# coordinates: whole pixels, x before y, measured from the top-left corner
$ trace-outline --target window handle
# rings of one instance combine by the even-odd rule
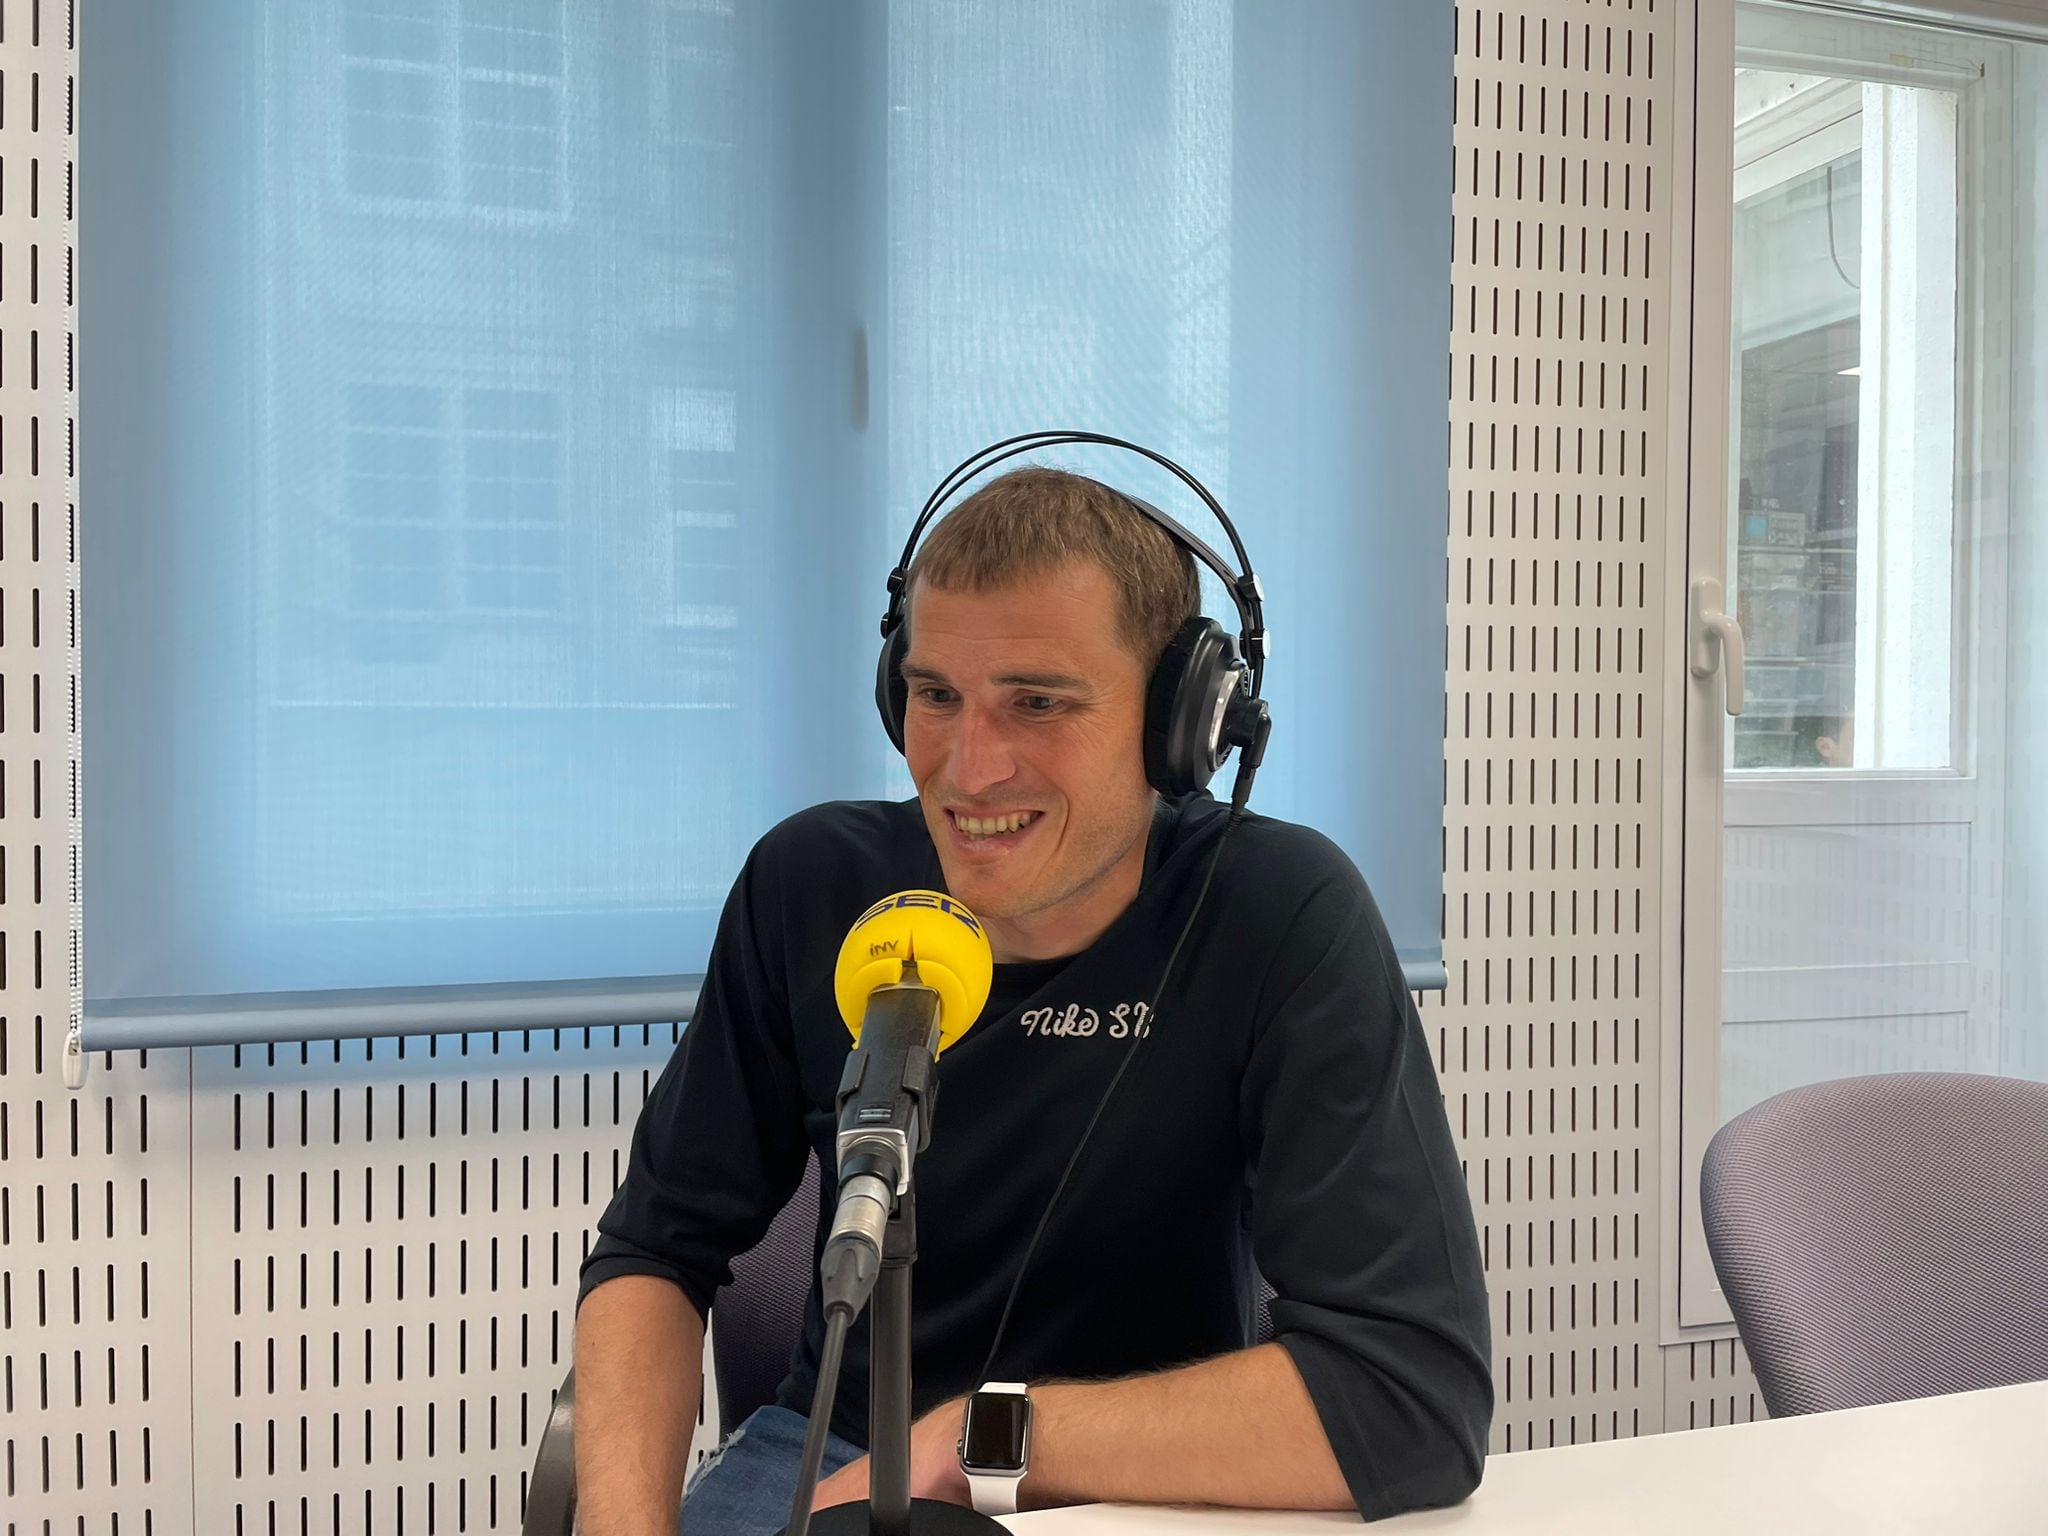
[[[1698,678],[1708,678],[1720,667],[1725,673],[1725,707],[1729,716],[1740,716],[1744,709],[1744,642],[1740,624],[1722,609],[1723,594],[1720,582],[1710,577],[1695,578],[1691,588],[1691,673]]]

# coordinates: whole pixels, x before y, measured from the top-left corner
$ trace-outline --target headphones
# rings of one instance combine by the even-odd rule
[[[1235,642],[1215,619],[1197,613],[1180,626],[1158,661],[1147,686],[1143,744],[1146,778],[1158,792],[1173,797],[1204,788],[1234,749],[1242,749],[1232,795],[1232,813],[1241,817],[1271,730],[1270,709],[1260,696],[1271,639],[1264,623],[1262,590],[1235,527],[1211,493],[1186,470],[1154,451],[1122,439],[1084,431],[1042,431],[1012,437],[979,450],[948,474],[927,500],[888,579],[889,604],[881,622],[882,645],[877,668],[876,703],[886,731],[899,752],[903,750],[907,691],[900,669],[908,649],[907,586],[912,557],[924,530],[968,480],[998,463],[1041,448],[1083,443],[1123,449],[1153,461],[1183,482],[1213,514],[1227,535],[1242,572],[1228,565],[1213,548],[1162,511],[1137,497],[1105,487],[1220,577],[1237,610],[1241,625]]]

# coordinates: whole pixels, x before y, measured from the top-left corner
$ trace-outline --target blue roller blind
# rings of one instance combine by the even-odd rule
[[[318,0],[87,7],[81,15],[79,281],[87,1040],[173,1038],[180,1018],[253,1009],[280,1036],[297,1009],[413,1028],[452,998],[544,997],[566,1023],[686,1006],[725,892],[753,838],[789,811],[823,799],[910,793],[870,705],[876,621],[895,545],[937,474],[982,442],[1042,426],[1079,426],[1142,440],[1193,468],[1237,517],[1269,592],[1275,737],[1254,806],[1328,830],[1365,869],[1416,980],[1438,965],[1452,7],[1447,3],[742,3],[738,0]],[[1151,498],[1213,537],[1183,492],[1140,462],[1070,450],[1053,457]]]

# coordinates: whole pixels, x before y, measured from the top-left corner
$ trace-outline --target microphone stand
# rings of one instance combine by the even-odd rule
[[[876,1536],[909,1536],[911,1525],[910,1461],[911,1383],[910,1348],[911,1308],[910,1279],[917,1246],[914,1186],[901,1197],[887,1227],[881,1268],[871,1308],[870,1363],[870,1476],[869,1529]]]
[[[912,1415],[911,1331],[911,1269],[917,1257],[915,1178],[898,1198],[886,1225],[880,1267],[870,1308],[870,1498],[815,1512],[809,1526],[814,1536],[1004,1536],[1006,1528],[993,1518],[962,1506],[910,1496],[910,1431]],[[936,1098],[935,1069],[928,1067],[921,1076],[932,1085],[923,1105],[927,1137]],[[827,1405],[818,1405],[813,1411],[830,1411]]]
[[[819,1510],[809,1525],[813,1536],[1005,1536],[1006,1528],[990,1516],[943,1501],[912,1498],[910,1490],[911,1364],[911,1268],[917,1256],[915,1185],[901,1196],[887,1224],[882,1262],[870,1311],[870,1499]]]

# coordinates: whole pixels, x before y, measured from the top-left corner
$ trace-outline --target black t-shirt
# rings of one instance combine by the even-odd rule
[[[1208,895],[1154,1018],[1146,1012],[1226,826],[1227,808],[1203,793],[1158,803],[1139,896],[1087,951],[1062,960],[1001,966],[982,1018],[943,1055],[932,1143],[916,1164],[920,1252],[913,1274],[913,1380],[917,1413],[974,1387],[1015,1269],[1072,1149],[1127,1050],[1139,1046],[1035,1252],[992,1376],[1004,1380],[1107,1378],[1157,1370],[1246,1347],[1262,1275],[1274,1289],[1272,1328],[1300,1371],[1361,1512],[1369,1517],[1461,1499],[1478,1481],[1492,1405],[1487,1297],[1472,1214],[1430,1054],[1381,918],[1355,865],[1318,832],[1251,814],[1229,836]],[[625,1175],[582,1272],[583,1291],[624,1273],[660,1275],[679,1285],[702,1313],[800,1181],[807,1156],[833,1167],[834,1096],[851,1042],[832,995],[835,958],[848,927],[874,900],[904,888],[945,888],[937,856],[915,800],[825,804],[784,821],[755,847],[725,907],[696,1014],[640,1117]],[[866,1318],[849,1338],[832,1427],[856,1443],[867,1443]],[[803,1342],[779,1401],[808,1413],[823,1332],[814,1273]]]

